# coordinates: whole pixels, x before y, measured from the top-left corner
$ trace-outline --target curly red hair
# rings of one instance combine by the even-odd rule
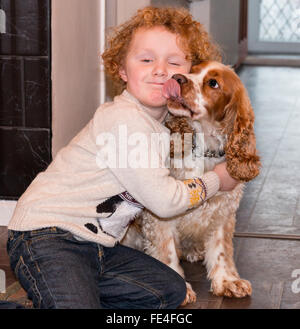
[[[183,8],[165,8],[147,7],[137,11],[136,15],[126,22],[115,29],[113,34],[109,41],[109,46],[102,56],[106,72],[112,79],[116,83],[124,88],[125,84],[119,75],[119,71],[122,65],[135,31],[139,28],[149,28],[159,26],[164,26],[167,30],[180,36],[181,47],[187,55],[187,59],[191,60],[193,65],[199,64],[202,60],[221,60],[221,53],[219,47],[214,43],[202,24],[194,20],[189,11]]]

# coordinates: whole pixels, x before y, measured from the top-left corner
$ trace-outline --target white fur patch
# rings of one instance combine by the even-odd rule
[[[184,273],[182,269],[179,265],[179,260],[176,252],[174,240],[172,239],[171,239],[167,247],[169,252],[168,254],[170,258],[170,263],[167,265],[169,266],[178,273],[184,278]]]
[[[197,96],[195,100],[196,108],[194,109],[193,120],[197,120],[199,119],[206,118],[208,115],[206,108],[207,103],[201,89],[202,88],[204,79],[207,74],[210,70],[219,67],[215,64],[210,64],[205,67],[199,74],[192,74],[186,75],[187,78],[191,80],[196,88],[195,89]]]

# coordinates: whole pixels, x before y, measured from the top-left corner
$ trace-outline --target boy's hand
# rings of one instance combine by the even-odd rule
[[[214,169],[212,170],[219,176],[220,182],[220,186],[219,190],[222,191],[229,191],[233,190],[238,184],[239,182],[240,181],[236,180],[230,176],[226,168],[226,162],[222,162],[222,163],[216,165]]]

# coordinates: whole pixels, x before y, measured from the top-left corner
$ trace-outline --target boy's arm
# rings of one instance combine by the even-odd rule
[[[101,122],[101,126],[96,130],[104,132],[107,131],[114,136],[117,144],[117,165],[115,166],[108,163],[107,165],[113,174],[126,191],[132,195],[139,203],[160,217],[172,217],[200,204],[216,193],[219,189],[220,182],[217,174],[213,172],[208,172],[198,179],[182,181],[170,176],[170,170],[160,164],[165,164],[168,156],[168,152],[161,152],[162,144],[151,143],[151,137],[157,132],[156,128],[148,118],[141,115],[132,109],[121,109],[118,116],[111,113],[111,117],[103,116]],[[136,163],[142,163],[143,168],[134,168],[132,158],[139,157],[144,160]],[[125,152],[127,156],[127,163],[120,165],[119,160],[120,152]],[[120,126],[126,127],[127,138],[124,142],[124,135],[120,136]],[[159,159],[160,166],[153,168],[152,158]],[[140,134],[143,145],[139,144],[133,136],[138,137]],[[120,140],[122,145],[126,145],[127,149],[126,151],[120,148]],[[101,154],[101,147],[99,151]]]

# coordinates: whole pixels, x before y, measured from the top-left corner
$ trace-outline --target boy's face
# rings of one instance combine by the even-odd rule
[[[127,90],[143,104],[149,107],[160,108],[166,104],[167,100],[163,97],[162,92],[163,84],[176,73],[189,73],[191,66],[191,62],[186,59],[186,55],[177,43],[177,35],[168,31],[162,27],[155,27],[150,29],[145,29],[141,28],[135,32],[132,40],[123,66],[120,72],[120,76],[127,84]]]

